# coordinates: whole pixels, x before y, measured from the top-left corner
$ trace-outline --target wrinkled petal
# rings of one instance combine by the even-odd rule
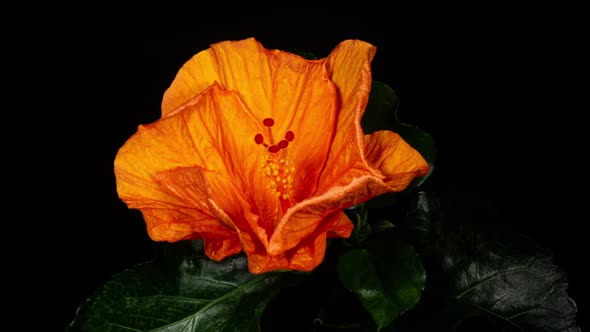
[[[277,254],[294,247],[311,234],[322,224],[317,221],[324,220],[326,215],[366,201],[376,196],[389,192],[398,192],[404,190],[414,178],[427,175],[429,168],[428,164],[418,152],[410,146],[397,134],[389,131],[381,131],[365,136],[368,148],[366,158],[371,166],[377,169],[378,176],[369,173],[353,178],[348,185],[333,187],[321,195],[305,200],[291,208],[283,217],[277,226],[269,244],[270,254]]]
[[[269,254],[274,255],[284,252],[297,246],[306,238],[323,226],[323,223],[329,215],[335,212],[363,202],[378,195],[382,194],[387,191],[381,180],[373,175],[365,175],[353,179],[347,186],[337,186],[330,189],[320,196],[313,197],[305,200],[292,207],[283,217],[279,222],[269,244]]]
[[[388,188],[388,191],[397,192],[404,190],[414,178],[427,175],[429,171],[429,165],[418,151],[413,148],[396,133],[384,130],[365,135],[366,148],[366,159],[369,164],[380,171],[385,176],[384,183]]]
[[[207,228],[212,227],[216,228],[219,227],[225,228],[210,214],[193,209],[185,208],[182,210],[177,207],[171,206],[167,208],[163,205],[158,208],[145,208],[141,210],[142,214],[147,225],[148,232],[151,238],[157,241],[162,241],[175,242],[181,240],[196,238],[200,238],[198,233],[194,228],[192,224],[196,220],[198,225],[202,225]]]
[[[185,167],[199,167],[211,174],[217,174],[231,182],[239,196],[251,207],[247,209],[234,203],[235,198],[217,197],[216,201],[227,214],[237,221],[247,220],[253,234],[262,237],[251,241],[259,240],[266,245],[268,241],[268,234],[272,229],[277,216],[278,204],[277,200],[266,188],[267,180],[260,168],[259,163],[264,156],[264,149],[254,143],[254,133],[262,130],[261,125],[257,124],[236,93],[223,90],[218,85],[214,85],[179,108],[172,114],[146,126],[140,126],[136,134],[132,136],[120,150],[115,161],[115,172],[117,176],[117,189],[122,200],[132,208],[142,209],[144,205],[136,203],[136,198],[140,198],[141,202],[165,202],[173,205],[193,207],[212,215],[211,206],[207,201],[210,195],[202,191],[204,180],[173,170]],[[244,216],[245,210],[252,211],[261,219],[252,219],[250,215]],[[223,195],[225,188],[221,187],[211,191],[216,195]],[[208,185],[215,184],[218,177],[207,177]],[[193,181],[193,187],[186,187],[184,181]]]
[[[258,112],[271,112],[273,108],[271,102],[273,92],[272,69],[273,55],[279,52],[267,50],[253,38],[237,41],[226,41],[213,44],[209,49],[199,52],[181,67],[172,83],[163,96],[162,105],[162,115],[165,116],[170,112],[181,106],[216,82],[228,90],[235,90],[241,92],[247,104]],[[261,120],[266,117],[273,117],[274,113],[263,113]]]
[[[330,75],[331,80],[335,83],[340,93],[341,108],[338,116],[336,133],[323,171],[320,176],[320,182],[316,194],[320,194],[332,187],[349,183],[352,178],[371,173],[375,174],[372,169],[367,167],[363,154],[364,148],[364,133],[360,123],[368,101],[372,80],[370,64],[377,49],[372,45],[359,40],[349,40],[341,43],[331,52],[326,61],[326,67]]]
[[[394,133],[386,134],[379,133],[366,140],[360,122],[367,104],[372,80],[370,68],[370,64],[376,49],[370,44],[355,40],[342,43],[331,53],[326,64],[333,80],[341,93],[342,107],[338,117],[337,130],[324,169],[320,175],[318,189],[314,196],[292,207],[279,221],[269,245],[271,254],[277,254],[296,247],[319,227],[327,215],[339,210],[358,204],[384,193],[403,190],[414,177],[427,174],[428,166],[418,152],[413,149]],[[409,153],[414,164],[409,164],[404,158]],[[369,155],[365,154],[366,144],[373,144],[368,149]],[[378,158],[383,151],[386,155]],[[394,147],[386,146],[391,143]]]
[[[176,110],[198,93],[217,81],[225,89],[237,91],[248,108],[259,123],[268,118],[273,119],[275,124],[270,132],[265,128],[260,132],[264,137],[265,145],[288,144],[286,159],[290,159],[298,173],[305,176],[295,176],[291,201],[300,201],[315,191],[318,177],[329,151],[336,123],[338,95],[335,86],[330,80],[323,61],[309,61],[299,56],[278,50],[267,50],[253,38],[243,40],[220,42],[199,53],[185,63],[164,95],[162,106],[162,111],[165,116]],[[255,132],[248,137],[243,138],[245,142],[253,143]],[[289,131],[295,135],[293,141],[285,139]]]
[[[207,171],[200,167],[182,167],[159,173],[155,176],[166,189],[177,194],[190,202],[195,197],[202,201],[206,202],[208,210],[216,219],[229,228],[237,232],[242,242],[243,249],[246,253],[265,252],[265,244],[260,241],[267,239],[266,230],[260,226],[260,217],[251,212],[252,208],[244,199],[233,183],[219,173]]]
[[[120,198],[131,208],[141,209],[146,202],[167,202],[174,205],[181,205],[180,200],[162,189],[160,185],[153,177],[156,173],[177,167],[201,165],[213,170],[222,170],[226,167],[222,155],[222,144],[210,136],[204,137],[203,133],[207,133],[207,121],[216,121],[216,116],[213,110],[206,112],[181,112],[172,117],[163,118],[151,124],[139,126],[137,131],[119,150],[115,159],[115,170],[117,189]],[[191,101],[194,108],[208,108],[211,103],[210,96],[202,93]],[[204,208],[204,204],[198,207]]]
[[[360,89],[366,89],[366,77],[371,78],[370,64],[376,53],[376,47],[370,44],[360,40],[346,40],[337,45],[327,58],[326,65],[330,78],[336,85],[340,94],[343,109],[348,105],[354,105],[353,100]],[[352,108],[342,112],[352,114],[357,110]]]
[[[367,176],[380,177],[379,172],[368,165],[364,159],[364,134],[360,125],[360,121],[368,100],[372,80],[370,68],[370,64],[375,53],[375,47],[367,43],[356,40],[350,40],[339,44],[326,60],[325,65],[332,80],[338,88],[341,107],[337,120],[337,129],[328,156],[318,179],[318,186],[312,197],[293,206],[280,220],[271,239],[270,247],[271,253],[278,253],[292,248],[316,229],[324,221],[325,217],[338,209],[346,208],[360,202],[359,197],[370,198],[368,188],[358,188],[358,180],[354,186],[350,186],[354,179]],[[354,201],[341,201],[345,197],[350,198]],[[358,196],[353,190],[359,191]]]
[[[352,224],[346,215],[342,211],[338,211],[332,216],[328,216],[325,222],[295,248],[275,255],[253,255],[249,256],[249,271],[256,274],[281,269],[286,269],[302,271],[311,271],[317,267],[323,260],[326,248],[326,240],[328,234],[337,235],[343,237],[349,237],[353,228]]]
[[[205,252],[208,257],[218,261],[228,256],[239,253],[242,249],[239,239],[236,233],[232,231],[223,225],[215,218],[206,213],[188,209],[184,212],[178,209],[143,209],[142,213],[147,226],[149,236],[156,241],[161,241],[174,242],[182,240],[197,239],[203,239]]]
[[[328,238],[332,238],[336,237],[347,238],[351,235],[354,226],[348,217],[344,212],[340,211],[335,213],[334,217],[331,222],[328,226],[328,232],[327,234]]]

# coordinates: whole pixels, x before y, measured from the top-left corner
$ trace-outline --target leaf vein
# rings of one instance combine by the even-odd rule
[[[108,322],[108,324],[131,331],[142,332],[141,330],[136,329],[126,326],[111,322]]]
[[[188,325],[195,317],[204,312],[213,306],[234,295],[238,292],[241,292],[248,287],[257,283],[264,280],[267,276],[263,275],[254,278],[251,280],[239,286],[220,297],[213,300],[205,306],[193,314],[183,319],[155,329],[151,330],[150,332],[164,331],[175,324],[183,324]]]
[[[239,287],[239,285],[234,283],[226,282],[224,281],[211,279],[199,276],[191,276],[191,278],[205,281],[213,283],[222,284],[234,287]]]
[[[475,283],[459,294],[455,297],[458,299],[462,298],[463,296],[474,289],[478,286],[498,276],[499,275],[508,273],[517,272],[523,270],[529,269],[529,267],[527,266],[521,266],[523,267],[519,267],[498,271],[485,278],[482,279]]]

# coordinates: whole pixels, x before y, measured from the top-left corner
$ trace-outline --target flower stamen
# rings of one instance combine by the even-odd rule
[[[287,200],[292,197],[292,192],[295,167],[290,165],[291,164],[287,158],[287,151],[281,150],[277,159],[276,155],[266,154],[272,158],[264,158],[262,170],[264,174],[269,180],[267,187],[267,189],[271,190],[273,195],[283,200]]]
[[[270,118],[265,118],[263,121],[264,126],[268,127],[272,127],[274,124],[274,119]]]
[[[293,132],[289,130],[285,133],[285,138],[279,141],[277,145],[276,143],[275,145],[271,127],[273,127],[275,123],[274,119],[270,118],[265,118],[262,122],[264,126],[268,128],[267,133],[270,144],[265,143],[265,140],[263,134],[257,133],[254,138],[256,144],[264,146],[269,152],[274,154],[278,152],[287,148],[289,143],[293,141],[295,136]]]
[[[265,136],[260,133],[256,134],[254,140],[256,144],[264,146],[266,151],[263,159],[260,164],[263,173],[269,180],[267,187],[273,196],[280,199],[284,211],[291,205],[289,201],[293,196],[293,183],[295,168],[292,161],[288,157],[288,149],[289,143],[293,141],[295,136],[293,132],[289,130],[281,140],[276,145],[274,142],[271,128],[275,123],[274,119],[270,118],[265,118],[262,122],[264,126],[268,128],[268,139],[270,144],[265,143]]]

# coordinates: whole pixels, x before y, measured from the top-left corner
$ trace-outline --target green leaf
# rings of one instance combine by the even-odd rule
[[[368,201],[348,208],[344,210],[345,213],[354,224],[353,230],[348,242],[355,246],[361,246],[364,241],[370,238],[377,233],[387,231],[392,229],[396,226],[390,221],[389,216],[385,216],[379,215],[379,211],[371,206],[370,201]]]
[[[458,327],[477,322],[493,327],[495,331],[579,331],[575,318],[577,310],[575,303],[567,294],[568,281],[563,270],[554,264],[552,254],[547,250],[538,246],[530,239],[503,226],[492,205],[478,199],[472,194],[455,194],[441,198],[421,192],[414,202],[413,209],[409,214],[409,224],[415,226],[412,239],[422,238],[416,243],[424,258],[423,262],[431,282],[427,284],[420,310],[421,331],[454,331]]]
[[[372,81],[371,89],[367,106],[362,118],[361,122],[364,132],[368,134],[380,130],[391,130],[396,126],[398,122],[396,114],[399,106],[399,100],[393,89],[383,82],[377,81]]]
[[[369,312],[380,330],[391,323],[398,316],[418,303],[425,283],[425,273],[418,256],[411,246],[398,237],[390,236],[390,237],[369,242],[367,249],[353,249],[342,255],[337,264],[338,274],[344,286],[357,295],[364,308]]]
[[[389,130],[398,133],[408,144],[421,153],[423,157],[428,163],[430,167],[430,171],[426,176],[416,179],[408,188],[415,188],[421,185],[433,172],[436,155],[436,147],[432,136],[418,127],[406,124],[400,122],[398,116],[399,100],[393,89],[383,82],[373,81],[366,110],[361,120],[361,124],[365,133],[371,133],[380,130]]]
[[[389,230],[395,227],[393,223],[386,219],[380,218],[381,219],[377,219],[371,223],[373,233],[374,232],[380,232]]]
[[[130,331],[181,331],[185,332],[198,331],[259,331],[260,318],[267,304],[276,292],[281,273],[270,273],[259,275],[249,274],[247,267],[247,258],[242,255],[230,257],[221,262],[214,262],[203,254],[194,252],[169,254],[151,262],[141,264],[117,274],[82,307],[70,328],[71,331],[99,332]]]

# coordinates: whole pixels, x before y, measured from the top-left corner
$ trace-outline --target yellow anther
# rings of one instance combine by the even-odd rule
[[[293,193],[292,191],[295,168],[292,161],[287,158],[288,156],[284,150],[279,153],[270,155],[272,154],[265,155],[263,160],[260,161],[260,165],[264,173],[269,179],[266,188],[271,191],[269,193],[274,197],[287,200],[292,197]]]

